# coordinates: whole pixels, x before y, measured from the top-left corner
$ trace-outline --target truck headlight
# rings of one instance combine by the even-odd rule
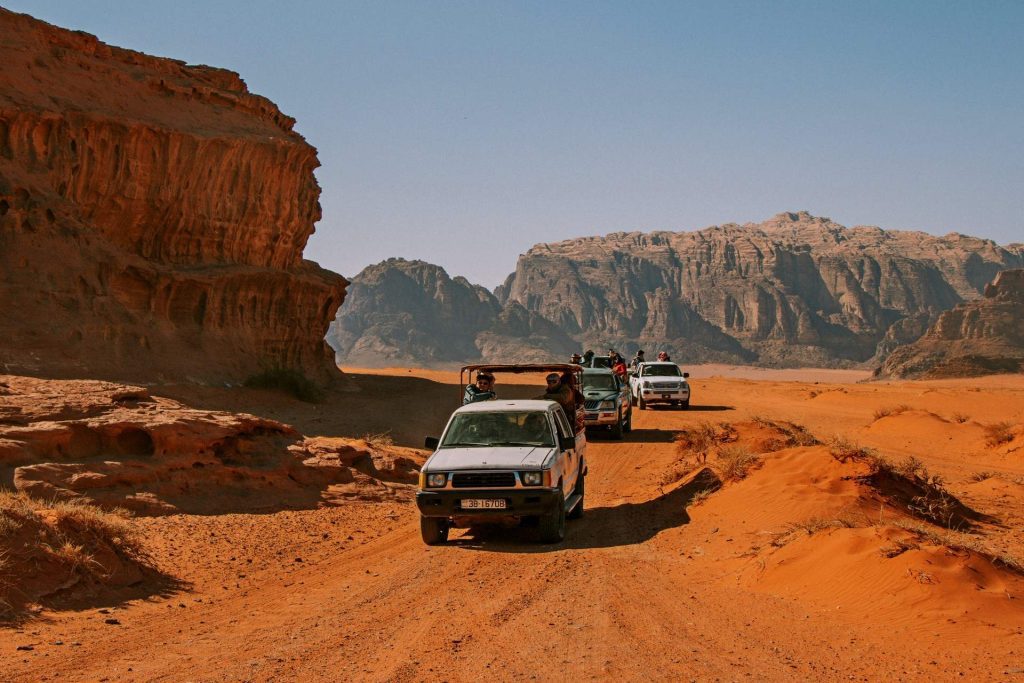
[[[520,473],[520,480],[524,486],[538,486],[542,484],[543,480],[543,473],[539,471],[529,471]]]
[[[426,482],[427,487],[438,488],[442,488],[446,486],[447,482],[447,473],[429,473]]]

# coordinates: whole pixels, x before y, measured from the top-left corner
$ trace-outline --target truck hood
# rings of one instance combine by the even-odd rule
[[[614,400],[617,396],[619,392],[606,390],[594,390],[590,391],[583,391],[586,400]]]
[[[554,449],[550,447],[520,447],[484,447],[446,448],[436,451],[424,466],[424,471],[441,471],[536,468],[540,468]]]

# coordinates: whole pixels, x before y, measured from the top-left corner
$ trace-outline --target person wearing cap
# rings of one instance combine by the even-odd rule
[[[630,370],[635,370],[639,364],[646,362],[645,359],[643,350],[638,350],[633,358],[630,362],[629,366]]]
[[[468,384],[464,393],[463,404],[464,405],[481,401],[494,400],[497,398],[494,388],[494,376],[486,371],[478,372],[475,383]]]
[[[553,372],[546,376],[546,389],[545,393],[534,398],[538,400],[549,400],[554,401],[560,405],[570,425],[576,424],[576,413],[575,402],[572,389],[567,383],[563,382],[561,376],[557,373]]]
[[[570,363],[576,364],[580,364],[582,361],[582,356],[578,353],[573,353],[570,359]]]

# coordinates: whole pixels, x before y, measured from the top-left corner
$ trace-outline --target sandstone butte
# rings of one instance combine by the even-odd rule
[[[345,294],[346,280],[301,257],[320,214],[319,189],[312,171],[319,165],[315,149],[292,129],[294,121],[267,99],[251,93],[236,73],[108,46],[89,34],[62,29],[0,8],[0,300],[6,313],[0,320],[0,369],[13,373],[143,380],[239,381],[263,367],[293,368],[322,383],[338,374],[322,336]]]
[[[979,375],[1021,371],[1024,367],[1024,269],[1001,271],[986,288],[982,299],[966,302],[941,314],[936,322],[914,343],[896,348],[876,372],[878,376],[905,378],[932,378]]]

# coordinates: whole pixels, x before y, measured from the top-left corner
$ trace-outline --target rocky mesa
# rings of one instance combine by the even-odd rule
[[[902,378],[928,378],[981,375],[1024,370],[1024,269],[1001,271],[985,289],[983,298],[963,303],[941,314],[936,322],[914,343],[897,348],[876,371],[876,376]]]
[[[323,336],[345,294],[346,280],[301,257],[320,214],[316,150],[291,128],[294,122],[267,99],[251,93],[236,73],[108,46],[89,34],[61,29],[0,8],[0,299],[7,314],[0,318],[0,367],[10,373],[144,380],[230,381],[246,378],[263,366],[296,369],[323,383],[337,374]]]
[[[536,245],[520,257],[515,272],[493,293],[428,264],[391,260],[369,268],[355,277],[349,301],[340,312],[328,338],[342,362],[371,365],[470,360],[520,360],[559,357],[579,348],[666,349],[683,362],[732,362],[782,366],[831,366],[878,362],[895,348],[918,339],[940,314],[962,302],[979,298],[985,286],[998,271],[1024,266],[1024,248],[953,233],[945,236],[867,227],[850,228],[801,212],[780,214],[760,224],[727,224],[690,232],[621,233]]]

